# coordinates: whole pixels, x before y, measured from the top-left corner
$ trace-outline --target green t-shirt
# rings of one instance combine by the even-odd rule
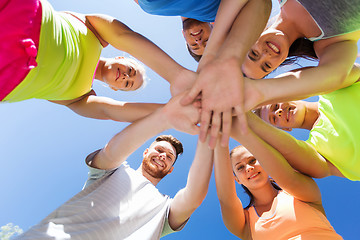
[[[50,100],[67,100],[74,99],[88,93],[91,89],[95,70],[103,47],[95,35],[88,29],[84,23],[69,13],[61,12],[56,12],[46,0],[41,0],[42,8],[42,19],[40,35],[40,40],[37,58],[38,66],[30,71],[26,78],[3,100],[13,102],[34,98]]]
[[[356,180],[360,180],[360,81],[350,86],[324,95],[319,96],[319,104],[320,118],[318,122],[310,132],[310,136],[307,142],[314,146],[315,149],[330,162],[347,178],[354,181]]]

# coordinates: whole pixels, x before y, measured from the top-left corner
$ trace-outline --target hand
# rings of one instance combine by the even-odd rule
[[[204,143],[210,127],[210,133],[211,137],[209,143],[210,147],[215,147],[216,142],[220,129],[222,130],[222,134],[221,145],[225,147],[228,142],[231,128],[232,118],[232,109],[235,113],[244,127],[242,129],[246,132],[246,118],[244,114],[243,99],[244,99],[243,86],[243,75],[238,62],[236,59],[231,59],[223,60],[217,59],[203,67],[194,85],[188,94],[185,95],[181,101],[182,105],[187,105],[193,102],[200,93],[202,94],[202,106],[200,122],[200,140]]]
[[[198,74],[190,70],[184,68],[178,75],[174,81],[170,86],[170,91],[172,96],[175,96],[191,88],[195,82],[196,79]]]
[[[188,133],[194,135],[199,133],[199,127],[196,125],[199,123],[200,115],[200,108],[193,105],[193,104],[185,106],[181,105],[180,102],[181,98],[188,92],[186,92],[174,97],[166,104],[162,110],[162,112],[165,116],[166,120],[167,120],[171,127],[175,128],[177,130]]]

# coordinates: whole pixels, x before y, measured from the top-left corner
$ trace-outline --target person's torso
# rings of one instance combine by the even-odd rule
[[[194,19],[205,22],[214,22],[216,15],[220,2],[220,0],[208,0],[206,1],[190,0],[139,0],[138,3],[141,8],[146,12],[150,14],[156,15],[169,16],[180,16]]]
[[[12,102],[35,98],[50,100],[67,100],[74,99],[83,95],[90,91],[95,70],[101,53],[102,47],[98,39],[86,26],[83,22],[69,13],[54,11],[50,4],[45,0],[41,0],[43,10],[38,53],[36,60],[39,65],[31,70],[26,77],[4,100]]]
[[[319,105],[320,117],[318,122],[310,132],[309,140],[307,140],[318,152],[339,169],[342,174],[351,180],[360,180],[360,116],[359,112],[360,108],[360,81],[350,86],[319,97]]]
[[[46,239],[61,238],[65,236],[72,239],[125,239],[129,240],[148,239],[159,239],[162,231],[168,209],[172,200],[158,191],[155,186],[139,173],[132,169],[126,164],[124,164],[112,173],[94,182],[57,209],[41,222],[33,227],[19,239]]]
[[[358,0],[347,0],[343,1],[331,0],[316,1],[310,0],[295,0],[301,4],[310,15],[319,28],[321,32],[319,36],[315,36],[308,38],[313,41],[325,39],[337,36],[342,35],[360,30],[360,5]],[[281,7],[286,7],[285,3],[289,0],[279,0]]]
[[[253,206],[248,209],[249,215],[249,220],[252,238],[254,240],[262,240],[266,239],[279,240],[297,239],[308,240],[312,240],[316,239],[319,240],[342,239],[334,230],[326,218],[323,213],[308,204],[298,200],[284,191],[280,191],[271,208],[268,212],[265,212],[259,217],[254,207]]]

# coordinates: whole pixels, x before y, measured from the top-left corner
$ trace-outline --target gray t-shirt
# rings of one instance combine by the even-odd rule
[[[18,237],[21,239],[99,239],[104,240],[113,239],[142,240],[147,239],[151,240],[159,238],[174,231],[170,227],[167,220],[172,199],[168,196],[161,194],[155,186],[142,175],[134,170],[125,162],[119,168],[112,170],[101,170],[89,167],[89,177],[84,189],[53,212],[38,224],[34,226],[26,232]],[[88,156],[87,161],[91,161],[92,158],[98,151]],[[185,224],[176,231],[182,229]]]
[[[359,0],[297,0],[309,13],[315,21],[319,27],[321,31],[321,35],[317,37],[309,38],[311,41],[315,41],[349,33],[360,30],[360,4]],[[288,0],[280,0],[280,6],[283,6]]]

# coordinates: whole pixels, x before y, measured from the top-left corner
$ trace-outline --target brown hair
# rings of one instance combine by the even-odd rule
[[[177,139],[171,135],[161,135],[157,137],[154,142],[158,142],[163,141],[169,142],[175,149],[176,151],[176,155],[175,162],[179,155],[183,153],[183,147],[181,142]]]
[[[188,51],[192,57],[193,57],[196,62],[199,62],[201,60],[202,56],[203,55],[198,55],[192,52],[189,46],[187,45],[189,44],[186,44]]]
[[[289,49],[288,55],[284,62],[279,65],[282,66],[288,65],[296,63],[300,59],[298,58],[303,58],[309,60],[316,61],[319,59],[318,58],[313,47],[314,43],[306,38],[297,38],[292,44]]]

